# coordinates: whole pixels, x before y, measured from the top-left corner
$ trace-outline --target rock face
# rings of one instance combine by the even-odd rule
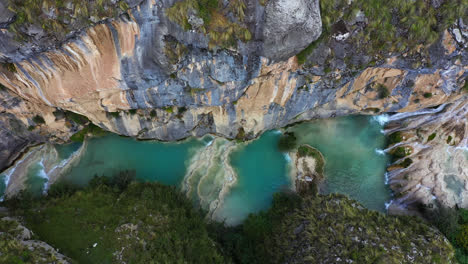
[[[318,0],[270,0],[267,4],[265,14],[265,26],[263,34],[264,40],[264,56],[276,61],[287,59],[301,51],[320,36],[322,29],[322,25]]]
[[[389,168],[388,177],[389,184],[395,194],[395,198],[392,202],[389,210],[397,212],[402,209],[418,210],[422,206],[430,208],[441,206],[453,207],[458,206],[464,208],[468,208],[468,108],[466,96],[451,104],[443,105],[437,108],[413,113],[406,113],[391,117],[391,121],[387,126],[386,133],[391,134],[392,143],[386,151],[391,153],[398,149],[406,148],[412,150],[400,155]]]
[[[123,135],[144,139],[174,140],[211,133],[228,138],[235,138],[241,130],[244,138],[252,138],[267,130],[306,120],[353,114],[373,114],[412,112],[444,104],[466,106],[465,92],[468,63],[467,51],[464,46],[466,27],[461,20],[440,35],[438,40],[429,47],[430,54],[421,65],[420,54],[412,55],[406,53],[391,55],[385,60],[376,62],[367,54],[356,53],[357,45],[350,40],[363,28],[348,32],[340,31],[318,44],[302,67],[293,55],[306,46],[320,35],[320,20],[318,1],[296,1],[270,0],[265,8],[256,0],[246,1],[244,24],[252,34],[251,41],[237,41],[233,47],[212,49],[209,44],[210,36],[194,30],[187,30],[169,19],[166,12],[176,1],[171,0],[159,1],[132,1],[136,6],[116,19],[109,19],[76,32],[66,41],[46,49],[33,41],[19,45],[6,29],[0,30],[0,133],[5,136],[0,155],[0,168],[10,165],[23,147],[42,142],[64,142],[83,126],[61,116],[61,112],[68,111],[84,115],[101,128]],[[354,28],[366,23],[361,12],[354,20],[339,29]],[[457,112],[448,112],[446,119]],[[457,118],[466,122],[466,115]],[[440,164],[435,156],[432,162]]]

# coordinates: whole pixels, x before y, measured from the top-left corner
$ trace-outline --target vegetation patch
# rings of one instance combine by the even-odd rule
[[[432,97],[432,93],[428,92],[427,92],[423,94],[424,98],[431,98]]]
[[[83,27],[104,19],[118,16],[121,12],[126,11],[129,7],[125,0],[103,0],[87,1],[76,0],[70,1],[72,5],[67,5],[67,1],[60,0],[56,1],[52,0],[8,0],[8,8],[16,14],[16,19],[9,27],[9,31],[14,33],[18,40],[26,40],[29,36],[25,33],[30,25],[36,25],[43,29],[48,35],[52,36],[58,40],[64,40],[65,36],[73,30],[79,29]]]
[[[32,119],[34,123],[39,124],[45,124],[45,120],[43,119],[44,118],[38,115],[37,115],[32,118]]]
[[[209,36],[209,48],[213,49],[216,47],[227,48],[236,46],[236,40],[249,41],[252,37],[250,32],[242,23],[244,19],[246,6],[244,0],[236,0],[230,1],[228,5],[224,7],[218,0],[185,0],[176,3],[165,11],[170,20],[180,25],[185,30],[196,30]],[[195,29],[189,20],[192,12],[203,21]],[[231,19],[232,16],[236,19]]]
[[[378,84],[377,87],[378,98],[381,99],[382,99],[386,98],[390,96],[390,92],[386,86],[382,84]]]
[[[422,207],[422,212],[425,218],[429,220],[429,222],[436,226],[447,238],[454,246],[456,251],[455,255],[458,263],[463,264],[468,264],[468,210],[456,207],[454,208],[447,208],[439,205],[436,209],[430,209],[426,207]],[[443,261],[438,263],[444,263]]]
[[[72,121],[80,125],[84,125],[90,122],[88,118],[85,116],[78,114],[74,112],[69,111],[65,111],[65,116],[67,119]]]
[[[436,133],[432,133],[428,138],[427,142],[429,142],[433,140],[433,138],[434,140],[437,134]]]
[[[95,177],[87,188],[79,189],[69,184],[64,183],[53,185],[49,196],[38,199],[29,198],[27,194],[22,194],[21,200],[16,199],[8,202],[8,206],[17,214],[22,215],[28,225],[39,237],[79,263],[227,263],[218,251],[215,242],[209,237],[206,224],[203,216],[184,195],[173,188],[156,183],[131,183],[134,177],[133,172],[122,172],[113,177]]]
[[[288,152],[296,148],[297,146],[297,139],[294,133],[292,132],[285,132],[280,138],[278,142],[278,149],[282,152]]]
[[[91,123],[85,127],[80,131],[71,136],[70,139],[71,140],[75,142],[83,142],[86,137],[86,136],[90,135],[96,137],[105,135],[107,132],[101,128]]]
[[[448,136],[447,141],[446,140],[447,144],[451,144],[450,143],[452,139],[452,136]]]
[[[301,145],[298,149],[298,153],[299,157],[304,157],[308,156],[314,158],[316,163],[315,168],[316,172],[321,175],[323,175],[325,162],[323,157],[321,153],[316,149],[308,145]]]
[[[416,218],[388,216],[377,212],[365,209],[357,202],[337,194],[300,197],[291,193],[281,193],[274,196],[272,207],[268,211],[250,215],[242,226],[234,228],[226,228],[220,225],[214,230],[215,240],[219,241],[225,254],[230,255],[236,263],[334,263],[338,257],[345,263],[400,263],[431,263],[434,257],[440,258],[441,263],[449,263],[453,260],[454,252],[452,247],[438,231]]]

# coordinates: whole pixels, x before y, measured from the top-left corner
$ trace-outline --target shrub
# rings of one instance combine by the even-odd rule
[[[432,97],[432,93],[428,92],[427,92],[423,94],[424,98],[431,98]]]
[[[409,167],[413,162],[413,160],[409,158],[406,158],[400,165],[405,168]]]
[[[88,123],[89,121],[89,119],[85,116],[78,114],[74,112],[69,111],[65,111],[65,117],[70,120],[76,123],[77,124],[84,125]]]
[[[388,89],[385,85],[381,84],[378,84],[377,88],[378,96],[379,99],[383,99],[389,97],[390,95],[390,93]]]
[[[44,118],[38,115],[37,115],[32,118],[32,119],[34,123],[39,124],[45,124],[45,120],[43,119]]]
[[[278,149],[282,152],[286,152],[291,151],[291,150],[296,148],[296,144],[297,139],[294,133],[292,132],[285,132],[280,138],[278,142]]]
[[[402,141],[403,141],[403,139],[402,132],[398,131],[396,132],[395,132],[389,135],[387,139],[388,139],[388,144],[390,145],[398,143]]]
[[[436,136],[436,133],[432,133],[428,138],[427,142],[429,142],[433,140]]]

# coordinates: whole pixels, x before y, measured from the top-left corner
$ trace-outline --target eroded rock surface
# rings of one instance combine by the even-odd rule
[[[264,40],[264,56],[277,61],[287,59],[301,51],[320,36],[322,29],[322,25],[318,0],[271,0],[267,2],[265,17],[265,26],[263,34]]]

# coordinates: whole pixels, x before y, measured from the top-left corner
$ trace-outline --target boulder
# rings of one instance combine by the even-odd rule
[[[319,0],[270,0],[266,6],[265,17],[265,26],[263,34],[264,42],[263,50],[264,56],[276,61],[285,60],[301,51],[318,38],[322,31],[322,27],[319,4]]]

